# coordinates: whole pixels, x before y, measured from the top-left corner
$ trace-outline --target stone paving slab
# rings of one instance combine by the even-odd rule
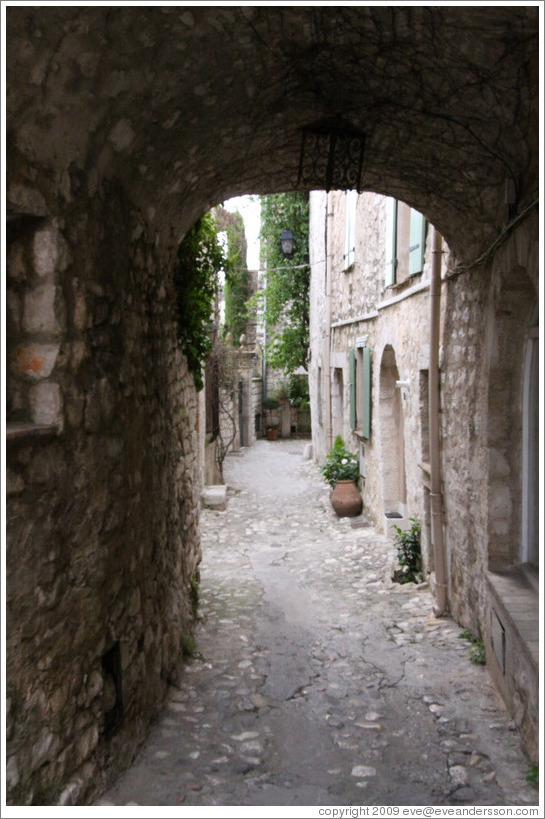
[[[203,509],[201,517],[203,555],[199,622],[196,634],[199,655],[190,660],[134,764],[96,804],[101,805],[255,806],[400,805],[537,806],[539,793],[525,778],[530,766],[521,749],[519,735],[484,668],[469,661],[469,644],[452,618],[433,616],[433,599],[426,584],[401,586],[391,581],[395,555],[394,545],[363,520],[337,519],[329,504],[329,490],[314,464],[304,458],[305,441],[260,441],[240,457],[227,459],[228,502],[226,511]]]

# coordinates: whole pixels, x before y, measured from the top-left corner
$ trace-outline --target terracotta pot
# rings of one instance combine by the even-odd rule
[[[278,429],[275,427],[270,427],[266,429],[266,436],[268,440],[272,441],[276,441],[278,436]]]
[[[363,507],[363,503],[361,495],[354,480],[344,480],[342,481],[337,481],[332,491],[330,498],[332,506],[338,517],[352,517],[360,514]]]

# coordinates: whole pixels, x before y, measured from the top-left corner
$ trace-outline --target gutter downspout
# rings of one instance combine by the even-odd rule
[[[429,434],[430,470],[431,535],[434,555],[436,582],[436,604],[433,610],[435,617],[441,617],[447,610],[447,593],[445,552],[443,536],[443,501],[441,491],[441,459],[439,405],[439,359],[441,280],[442,252],[442,237],[437,230],[433,227],[432,264],[430,290],[430,346],[429,369]]]
[[[267,366],[265,352],[267,341],[267,322],[266,317],[267,301],[266,294],[267,280],[266,261],[265,264],[265,277],[264,284],[265,288],[264,305],[264,310],[263,314],[264,318],[263,337],[262,373],[262,400],[267,397]],[[263,409],[262,414],[263,416]]]
[[[326,452],[332,447],[332,424],[331,401],[331,269],[328,245],[328,235],[329,221],[332,216],[329,212],[329,192],[326,193],[325,233],[324,241],[325,245],[324,249],[325,253],[325,316],[324,375],[325,387],[324,391],[325,403],[325,436]]]

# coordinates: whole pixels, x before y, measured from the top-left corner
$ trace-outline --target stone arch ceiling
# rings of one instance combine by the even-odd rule
[[[538,197],[538,8],[521,5],[507,7],[486,4],[480,7],[295,6],[45,7],[7,7],[7,86],[8,176],[46,182],[58,193],[47,201],[53,212],[81,196],[100,193],[105,180],[119,180],[137,207],[161,224],[175,224],[181,235],[206,208],[235,194],[288,191],[296,186],[302,127],[325,117],[339,117],[367,134],[362,187],[398,196],[431,217],[459,257],[466,258],[486,247],[506,225],[505,183],[508,178],[515,187],[519,211]]]

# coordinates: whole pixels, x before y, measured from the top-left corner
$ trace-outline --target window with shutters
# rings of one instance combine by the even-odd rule
[[[423,215],[403,202],[392,198],[386,199],[385,248],[385,286],[388,287],[402,284],[414,276],[422,273],[424,265],[426,234],[426,221]]]
[[[350,425],[352,430],[361,437],[369,439],[371,432],[371,349],[365,346],[360,346],[349,351],[350,412]]]
[[[354,190],[348,190],[345,194],[345,250],[343,255],[344,267],[345,270],[349,269],[355,262],[356,217],[356,212],[358,193]]]

